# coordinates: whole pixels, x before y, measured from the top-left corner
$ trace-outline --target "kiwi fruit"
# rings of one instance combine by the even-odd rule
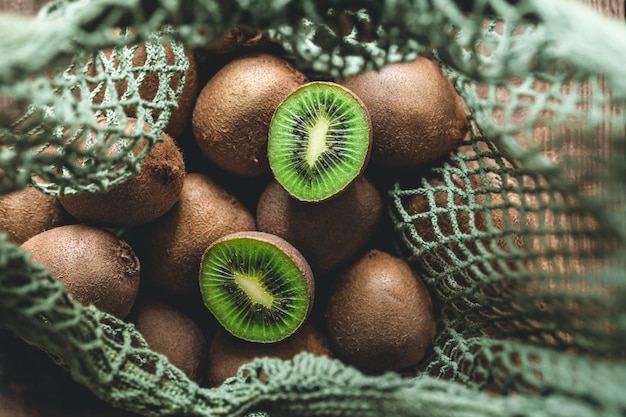
[[[259,198],[256,213],[258,230],[282,237],[296,247],[305,257],[316,274],[324,274],[346,263],[364,247],[374,234],[382,216],[383,202],[381,194],[365,176],[360,176],[340,195],[332,199],[312,204],[300,201],[294,198],[276,181],[270,182]]]
[[[285,240],[277,236],[261,232],[252,231],[234,233],[219,239],[208,247],[202,257],[199,279],[201,292],[206,306],[225,329],[236,337],[252,342],[267,343],[277,342],[293,334],[307,319],[313,305],[315,284],[311,268],[300,252]]]
[[[155,102],[158,92],[162,91],[160,71],[163,71],[163,66],[174,66],[176,62],[175,51],[170,41],[163,39],[161,45],[163,56],[159,56],[159,62],[148,62],[148,48],[155,48],[144,43],[116,48],[108,48],[99,52],[107,62],[113,59],[112,67],[104,69],[95,64],[89,65],[87,75],[91,78],[97,79],[102,71],[112,72],[118,77],[120,61],[119,56],[124,48],[129,48],[133,53],[132,57],[133,77],[138,78],[140,73],[136,94],[145,102]],[[184,84],[180,95],[177,100],[177,106],[172,109],[169,119],[164,131],[174,139],[178,139],[190,122],[191,115],[198,91],[198,70],[194,52],[185,48],[183,52],[189,63],[188,68],[184,75]],[[115,84],[115,92],[112,96],[122,98],[130,87],[127,79],[119,79]],[[94,104],[102,104],[107,90],[105,85],[96,84],[89,87],[93,90],[97,90],[93,99]],[[134,104],[126,105],[124,100],[131,100],[134,96],[130,96],[122,100],[125,114],[129,117],[137,118],[137,109]],[[171,75],[168,87],[173,91],[177,90],[182,80],[181,74],[177,72]],[[120,28],[114,30],[114,36],[125,36]],[[153,110],[152,115],[155,121],[159,116],[160,110]]]
[[[373,133],[373,139],[371,164],[407,170],[423,167],[447,155],[462,144],[469,132],[470,126],[465,113],[463,101],[436,62],[426,57],[421,56],[412,61],[387,64],[379,70],[367,70],[356,75],[337,81],[353,92],[363,101],[371,116]]]
[[[191,173],[186,175],[178,202],[163,216],[149,223],[128,229],[124,236],[133,247],[142,263],[142,281],[146,287],[175,298],[200,298],[198,283],[198,274],[201,257],[208,246],[216,240],[228,234],[240,231],[256,230],[255,219],[248,209],[237,199],[210,178],[200,173]]]
[[[270,172],[267,154],[267,147],[269,127],[272,116],[279,105],[286,97],[306,81],[306,76],[287,61],[277,56],[265,53],[255,53],[242,56],[231,60],[212,76],[201,90],[193,110],[192,119],[193,133],[199,148],[204,157],[225,171],[248,177],[261,176]]]
[[[396,371],[416,365],[424,357],[436,334],[436,323],[431,298],[427,289],[420,278],[407,262],[400,258],[378,250],[371,250],[337,275],[324,313],[326,322],[327,334],[333,354],[344,362],[367,372]]]
[[[307,352],[317,356],[333,357],[326,335],[306,321],[299,329],[290,336],[280,341],[273,343],[258,343],[245,341],[232,335],[224,329],[218,330],[211,341],[208,356],[208,384],[212,387],[216,387],[222,384],[226,379],[236,376],[238,369],[243,365],[250,362],[256,358],[269,357],[290,360],[298,353]]]
[[[432,172],[422,177],[428,184],[431,195],[419,193],[411,194],[402,202],[407,214],[413,218],[412,223],[416,236],[411,235],[407,230],[405,236],[410,244],[416,247],[415,251],[423,252],[422,261],[437,273],[441,273],[445,270],[468,260],[471,255],[479,254],[475,231],[486,231],[485,211],[471,207],[466,184],[461,178],[453,174],[447,179]],[[437,244],[445,239],[451,239],[446,245],[439,244],[434,248],[425,249],[428,245]]]
[[[103,311],[122,319],[128,315],[137,297],[140,280],[140,265],[134,251],[128,243],[107,230],[83,224],[73,224],[54,228],[35,235],[22,244],[21,248],[32,255],[32,262],[42,264],[49,272],[51,276],[61,282],[70,296],[76,301],[84,305],[93,305]]]
[[[435,280],[437,299],[442,293],[447,305],[462,309],[469,298],[476,303],[487,294],[476,293],[477,299],[463,291],[480,284],[483,289],[485,282],[491,280],[500,288],[504,283],[497,277],[505,277],[520,270],[523,266],[515,251],[526,251],[527,244],[523,233],[523,219],[519,210],[521,202],[516,192],[500,193],[496,188],[507,188],[500,183],[500,178],[491,172],[485,172],[483,176],[477,173],[470,174],[467,182],[453,173],[447,177],[431,172],[421,179],[429,184],[426,193],[411,193],[402,201],[407,214],[412,217],[412,227],[404,230],[404,238],[411,248],[410,253],[419,255],[419,261],[428,273],[445,279]]]
[[[0,196],[0,232],[7,232],[9,241],[19,245],[23,243],[30,238],[44,231],[57,227],[75,222],[75,221],[60,204],[58,198],[48,195],[33,187],[29,187]]]
[[[212,42],[200,46],[204,51],[218,55],[227,54],[239,53],[243,51],[266,47],[275,44],[268,32],[248,31],[246,29],[238,27],[234,27],[229,30],[220,38]]]
[[[98,192],[83,192],[59,197],[60,204],[75,218],[80,221],[104,227],[117,228],[130,227],[149,222],[165,214],[178,200],[186,173],[184,160],[182,154],[173,140],[168,134],[162,134],[163,141],[155,143],[141,163],[139,172],[134,174],[124,182],[106,191]],[[137,120],[129,118],[125,128],[128,133],[136,131]],[[118,152],[119,145],[115,143],[111,148],[110,152]],[[137,146],[133,151],[137,153],[141,151],[142,146]],[[150,126],[146,123],[143,130],[148,131]],[[104,127],[104,121],[100,121],[99,126]]]
[[[326,200],[339,194],[357,178],[365,169],[369,158],[372,140],[370,117],[362,102],[347,89],[335,83],[318,81],[308,83],[300,87],[292,93],[278,106],[270,124],[268,144],[268,156],[270,167],[276,180],[295,198],[302,201],[315,202]]]
[[[143,297],[138,299],[126,320],[134,324],[135,328],[142,334],[150,349],[167,357],[170,362],[181,370],[192,380],[198,383],[202,382],[204,378],[208,345],[203,332],[193,320],[181,311],[168,304],[153,297]]]

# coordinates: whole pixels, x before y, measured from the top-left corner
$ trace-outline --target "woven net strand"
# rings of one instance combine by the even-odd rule
[[[389,192],[391,218],[399,252],[418,269],[433,295],[440,315],[438,335],[430,357],[408,378],[393,373],[370,377],[338,361],[301,354],[291,362],[261,358],[241,368],[238,375],[213,391],[197,386],[163,357],[151,351],[133,327],[91,307],[76,305],[55,280],[16,246],[0,236],[0,323],[47,352],[79,382],[113,405],[149,416],[237,416],[260,411],[275,416],[443,416],[622,416],[626,410],[622,387],[626,382],[625,248],[624,160],[626,109],[625,26],[566,0],[476,0],[461,6],[452,0],[363,2],[274,0],[261,2],[64,0],[53,2],[34,19],[0,16],[0,195],[33,184],[52,195],[103,190],[128,179],[163,131],[183,87],[188,63],[183,50],[218,38],[233,25],[269,32],[301,69],[334,78],[432,52],[467,104],[473,129],[471,142],[426,173],[400,179]],[[159,96],[149,101],[136,94],[142,81],[152,74],[159,78]],[[129,108],[150,128],[129,133],[124,129]],[[132,69],[132,57],[139,43],[145,43],[148,57],[144,66]],[[172,65],[166,62],[162,39],[168,39],[176,58]],[[346,34],[340,29],[347,19],[357,28]],[[132,27],[120,37],[115,27]],[[128,85],[124,92],[117,91],[120,81]],[[113,54],[100,52],[114,46]]]

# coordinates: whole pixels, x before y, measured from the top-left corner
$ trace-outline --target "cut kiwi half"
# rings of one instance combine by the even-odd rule
[[[205,305],[228,332],[241,339],[254,342],[271,343],[284,339],[294,333],[308,317],[313,303],[314,293],[314,283],[313,274],[310,267],[300,252],[289,243],[280,237],[267,233],[252,231],[230,234],[218,240],[208,247],[202,258],[199,278],[200,288]]]
[[[274,114],[270,125],[268,141],[268,156],[270,167],[276,179],[292,196],[301,201],[315,202],[329,199],[339,194],[363,172],[368,163],[372,142],[372,133],[370,116],[362,101],[348,89],[335,83],[318,81],[305,84],[294,91],[279,105]]]

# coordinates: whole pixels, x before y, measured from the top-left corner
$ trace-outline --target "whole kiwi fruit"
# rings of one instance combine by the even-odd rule
[[[410,227],[403,229],[404,237],[409,246],[409,252],[413,254],[419,253],[419,263],[432,274],[443,278],[435,280],[433,293],[446,299],[448,307],[457,302],[464,303],[470,298],[475,304],[480,298],[474,298],[466,293],[466,289],[484,284],[494,278],[505,277],[519,270],[521,265],[515,251],[525,251],[527,246],[522,232],[524,225],[520,209],[520,195],[513,191],[505,193],[495,191],[499,188],[514,190],[513,185],[502,186],[500,177],[489,171],[481,172],[477,164],[470,160],[467,164],[468,174],[466,180],[451,172],[444,174],[431,171],[422,176],[421,193],[409,193],[402,201],[407,214],[412,217]],[[493,285],[503,285],[496,278]]]
[[[224,329],[219,329],[210,342],[208,357],[208,384],[212,387],[216,387],[222,384],[227,378],[236,376],[238,369],[243,365],[259,357],[271,357],[286,360],[290,360],[297,354],[301,352],[308,352],[315,355],[333,357],[326,335],[311,324],[306,322],[293,334],[287,338],[275,343],[256,343],[243,340],[232,335]]]
[[[19,245],[37,234],[49,229],[71,223],[75,221],[61,205],[57,197],[48,195],[30,186],[23,189],[0,196],[0,232],[6,232],[10,241]]]
[[[416,169],[429,164],[448,154],[462,144],[469,132],[469,123],[465,114],[463,101],[435,61],[429,58],[421,56],[413,61],[387,64],[379,70],[368,70],[353,76],[338,81],[357,95],[364,103],[370,114],[373,132],[373,141],[371,159],[371,164],[403,169]]]
[[[198,278],[201,258],[207,247],[217,239],[234,232],[256,230],[255,218],[242,203],[209,177],[199,173],[190,173],[185,177],[179,200],[169,212],[154,221],[138,227],[128,229],[125,238],[131,243],[142,263],[142,273],[143,281],[146,286],[174,297],[200,297]]]
[[[256,213],[258,230],[279,236],[291,243],[304,255],[314,272],[324,274],[340,266],[356,255],[368,242],[373,235],[382,216],[383,203],[381,194],[365,176],[361,176],[339,195],[329,200],[316,203],[302,202],[294,198],[276,181],[270,182],[259,198]]]
[[[485,230],[494,230],[503,231],[507,229],[511,231],[497,237],[497,245],[503,250],[508,251],[514,249],[527,250],[527,243],[521,232],[524,227],[527,219],[531,219],[534,214],[528,213],[523,217],[521,210],[524,193],[519,185],[516,177],[507,174],[505,181],[500,173],[505,169],[512,169],[510,162],[503,158],[497,160],[487,156],[494,152],[485,142],[477,141],[470,146],[463,146],[459,148],[459,153],[463,158],[470,180],[470,184],[475,196],[477,205],[482,207],[484,215]]]
[[[74,217],[80,221],[104,227],[115,227],[119,228],[135,226],[151,221],[163,215],[175,204],[178,199],[183,186],[183,181],[186,173],[184,160],[182,154],[172,138],[164,132],[162,141],[156,143],[141,163],[139,172],[134,174],[124,182],[106,191],[100,192],[84,192],[59,197],[60,204]],[[125,131],[130,133],[136,130],[137,119],[129,118],[125,127]],[[111,148],[110,152],[117,152],[119,147],[116,142]],[[143,149],[142,145],[134,147],[133,152],[138,153]],[[101,120],[98,124],[104,128],[105,122]],[[149,126],[145,122],[144,130],[149,131]]]
[[[131,322],[147,342],[150,349],[167,357],[170,362],[181,370],[192,380],[198,383],[202,382],[204,378],[208,348],[208,344],[202,331],[194,321],[181,311],[165,302],[152,297],[141,296],[136,303],[125,321]]]
[[[250,31],[240,27],[234,27],[229,30],[221,37],[209,43],[200,46],[200,48],[207,52],[220,55],[224,54],[245,53],[243,52],[263,48],[275,44],[268,32]]]
[[[367,372],[388,371],[397,371],[417,364],[424,356],[434,339],[436,332],[436,323],[431,298],[427,289],[420,278],[407,262],[400,258],[378,250],[371,250],[336,276],[324,314],[328,338],[333,354],[344,362]]]
[[[32,262],[41,263],[49,272],[51,276],[61,282],[74,300],[84,305],[94,305],[101,310],[122,319],[126,317],[135,302],[138,292],[140,280],[140,263],[130,245],[109,231],[92,226],[81,224],[73,224],[58,227],[48,230],[34,236],[22,244],[21,248],[32,255]]]
[[[277,56],[265,53],[254,53],[235,58],[229,62],[210,78],[199,94],[192,115],[192,124],[194,136],[203,156],[222,169],[243,176],[259,176],[270,172],[267,156],[267,146],[269,126],[273,114],[281,102],[292,92],[306,81],[306,76],[287,61]]]
[[[158,92],[163,90],[160,85],[162,80],[159,72],[163,70],[163,66],[174,66],[177,62],[175,51],[170,41],[163,39],[161,45],[163,55],[158,62],[148,62],[148,46],[144,43],[120,47],[119,49],[109,48],[100,51],[104,58],[108,61],[113,57],[113,65],[106,69],[94,64],[89,66],[87,73],[90,77],[97,78],[103,70],[118,75],[120,62],[118,54],[125,48],[131,48],[133,52],[132,60],[133,76],[137,79],[138,73],[142,75],[136,93],[143,100],[149,102],[155,102]],[[176,140],[180,137],[190,122],[191,114],[196,98],[198,90],[198,72],[197,63],[193,51],[189,49],[183,49],[184,55],[188,61],[188,68],[184,75],[184,84],[180,95],[177,100],[177,106],[173,109],[164,131]],[[107,85],[98,83],[90,86],[93,90],[98,89],[92,101],[97,105],[103,102]],[[121,79],[115,83],[115,96],[122,98],[127,92],[130,83],[125,79]],[[175,92],[182,81],[181,74],[177,72],[172,74],[168,87]],[[129,117],[136,118],[137,113],[136,105],[124,105],[124,113]],[[113,31],[115,36],[125,36],[121,29],[117,28]],[[152,117],[156,120],[160,114],[160,110],[153,110]],[[133,99],[132,95],[125,99]]]
[[[407,214],[413,217],[412,225],[417,237],[412,235],[405,230],[408,241],[418,250],[423,250],[427,245],[441,242],[445,239],[451,239],[445,245],[441,244],[434,248],[424,251],[422,262],[427,263],[432,269],[438,273],[461,262],[466,261],[471,255],[480,252],[477,245],[475,231],[486,231],[485,213],[482,209],[470,208],[467,186],[463,180],[454,174],[450,175],[447,179],[431,171],[422,178],[429,184],[426,193],[413,193],[404,199],[403,204]]]

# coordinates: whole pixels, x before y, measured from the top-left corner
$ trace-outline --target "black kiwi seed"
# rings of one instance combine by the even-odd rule
[[[199,279],[201,292],[206,306],[225,329],[238,338],[254,342],[269,343],[281,340],[289,336],[299,328],[308,316],[312,306],[314,295],[314,281],[311,269],[304,257],[290,244],[280,237],[266,233],[251,231],[234,233],[219,239],[208,247],[202,258]]]

